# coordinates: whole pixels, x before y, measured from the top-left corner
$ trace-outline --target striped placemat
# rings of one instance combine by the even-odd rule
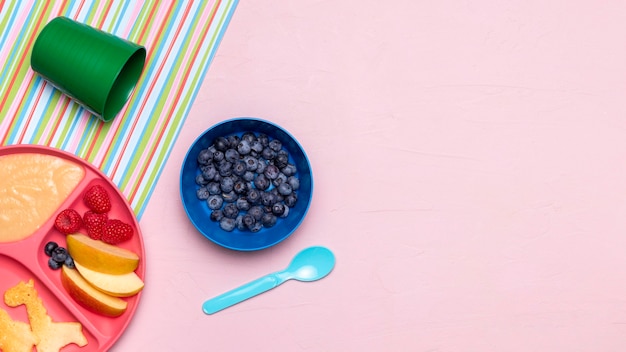
[[[90,1],[86,0],[46,1],[0,1],[0,62],[3,66],[0,72],[0,145],[25,144],[45,145],[71,152],[93,164],[109,176],[127,198],[139,218],[152,192],[237,4],[238,0],[176,1]],[[30,67],[30,51],[37,35],[46,23],[57,16],[65,16],[145,46],[147,50],[146,66],[135,91],[128,104],[113,121],[106,123],[100,121],[35,74]]]

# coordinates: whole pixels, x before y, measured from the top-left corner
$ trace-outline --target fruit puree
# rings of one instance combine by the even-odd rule
[[[50,155],[31,153],[23,153],[0,156],[0,242],[10,242],[23,239],[35,233],[57,210],[84,177],[85,172],[82,166],[62,158]]]

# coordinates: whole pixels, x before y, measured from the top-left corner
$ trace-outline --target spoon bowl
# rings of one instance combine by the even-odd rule
[[[204,302],[202,307],[205,314],[212,314],[238,303],[274,288],[288,280],[293,279],[300,281],[306,282],[318,280],[328,275],[334,267],[335,263],[335,256],[330,250],[324,247],[316,246],[307,248],[296,254],[289,265],[285,270],[269,274]]]
[[[291,274],[290,278],[300,281],[306,282],[318,280],[328,275],[332,270],[334,266],[335,260],[334,254],[328,249],[324,247],[310,247],[298,253],[293,259],[290,265],[285,271]]]

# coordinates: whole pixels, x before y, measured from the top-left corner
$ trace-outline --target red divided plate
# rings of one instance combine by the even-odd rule
[[[48,241],[55,241],[61,246],[66,247],[65,236],[53,227],[54,219],[59,211],[66,208],[74,208],[81,214],[88,210],[82,200],[83,191],[96,184],[103,186],[109,193],[113,207],[108,217],[119,219],[133,226],[136,231],[134,237],[118,246],[131,250],[141,257],[136,273],[143,281],[145,273],[145,255],[143,242],[138,222],[131,208],[123,195],[106,175],[89,163],[69,153],[49,147],[29,145],[0,146],[0,156],[23,153],[34,153],[50,155],[68,160],[82,166],[85,172],[84,177],[67,199],[62,203],[58,211],[33,234],[25,239],[13,242],[0,242],[0,307],[9,313],[13,320],[29,323],[24,305],[13,308],[6,305],[3,298],[6,291],[21,281],[27,282],[31,279],[51,318],[54,322],[75,321],[82,323],[83,332],[89,343],[81,348],[74,344],[67,345],[61,351],[106,351],[116,342],[132,319],[140,299],[141,293],[124,299],[128,302],[128,308],[120,317],[111,318],[95,313],[78,304],[66,291],[61,284],[61,271],[49,269],[47,262],[49,258],[44,252],[43,248]]]

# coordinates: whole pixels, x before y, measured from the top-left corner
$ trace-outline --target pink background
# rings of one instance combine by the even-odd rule
[[[626,2],[620,1],[278,1],[241,1],[141,221],[146,247],[147,285],[134,320],[115,347],[116,351],[601,351],[626,351],[626,104],[626,47],[625,42]],[[181,207],[178,186],[179,170],[188,147],[200,132],[226,118],[251,115],[271,120],[291,131],[306,149],[314,169],[315,193],[308,217],[293,236],[276,247],[250,254],[223,249],[206,240],[192,226]],[[338,264],[329,277],[314,283],[291,282],[212,316],[202,314],[202,301],[287,265],[294,253],[309,245],[325,245],[335,252]]]

